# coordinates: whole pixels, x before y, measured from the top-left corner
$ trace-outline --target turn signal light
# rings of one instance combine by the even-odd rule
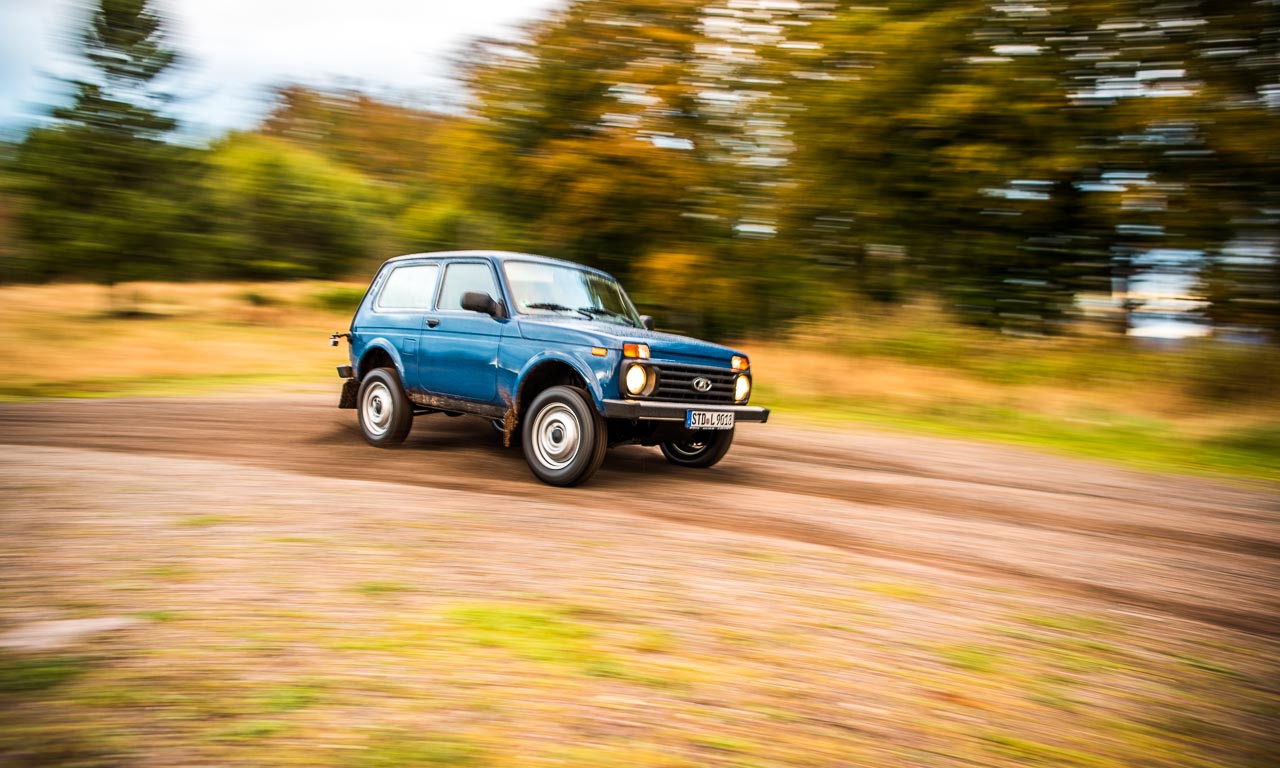
[[[650,350],[647,344],[625,343],[623,346],[623,356],[627,358],[649,359],[650,355]]]
[[[743,356],[733,356],[731,362],[732,369],[736,371],[745,371],[749,369],[749,360]]]

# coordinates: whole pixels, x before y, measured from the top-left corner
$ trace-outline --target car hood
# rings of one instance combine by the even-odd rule
[[[649,345],[652,359],[728,367],[732,356],[740,353],[728,347],[685,336],[591,320],[568,317],[522,317],[518,322],[522,337],[534,341],[604,347],[613,350],[620,349],[624,343],[642,343]]]

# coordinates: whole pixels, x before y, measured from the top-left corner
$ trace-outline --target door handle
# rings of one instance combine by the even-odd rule
[[[431,328],[434,328],[438,326],[440,321],[438,318],[427,318],[425,322],[426,325]]]

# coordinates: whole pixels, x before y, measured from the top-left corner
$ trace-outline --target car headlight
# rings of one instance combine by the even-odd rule
[[[745,374],[741,374],[736,378],[734,399],[738,402],[743,402],[747,400],[750,394],[751,388],[751,380],[749,376]]]
[[[649,381],[649,372],[645,366],[638,364],[632,364],[627,369],[624,378],[625,387],[628,393],[634,396],[642,395],[648,387]]]

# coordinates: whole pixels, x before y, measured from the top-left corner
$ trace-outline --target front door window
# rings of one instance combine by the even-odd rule
[[[461,312],[463,294],[471,291],[484,292],[496,300],[500,300],[492,270],[486,263],[453,263],[447,267],[438,305],[438,309],[444,311],[456,310]]]

